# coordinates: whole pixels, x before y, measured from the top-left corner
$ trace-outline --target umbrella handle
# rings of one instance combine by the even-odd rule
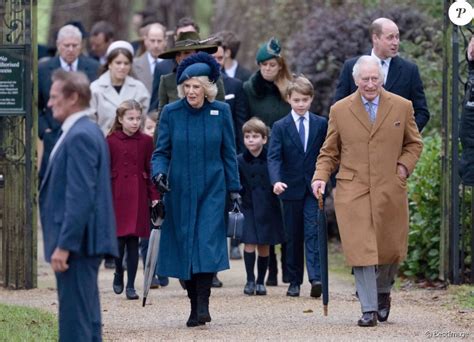
[[[324,209],[323,194],[322,196],[321,190],[319,187],[317,191],[318,195],[318,201],[319,209],[322,210]]]

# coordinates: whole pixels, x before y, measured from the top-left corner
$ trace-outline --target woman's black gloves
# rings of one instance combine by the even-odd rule
[[[161,174],[161,173],[152,178],[152,180],[156,187],[158,191],[159,192],[163,194],[170,191],[169,185],[168,182],[167,177],[165,174]]]

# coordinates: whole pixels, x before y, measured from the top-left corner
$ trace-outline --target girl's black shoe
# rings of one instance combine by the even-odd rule
[[[115,273],[114,272],[113,289],[116,294],[120,294],[123,292],[124,288],[123,274]]]
[[[135,289],[133,288],[127,288],[126,291],[126,298],[130,300],[135,300],[139,299],[139,297],[136,293]]]

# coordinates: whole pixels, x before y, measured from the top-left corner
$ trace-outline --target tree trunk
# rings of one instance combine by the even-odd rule
[[[66,23],[72,21],[80,21],[88,33],[94,23],[101,20],[107,20],[115,27],[115,39],[129,39],[129,21],[131,18],[132,6],[132,2],[127,0],[103,0],[99,1],[77,0],[54,0],[54,4],[52,10],[52,14],[49,41],[49,45],[55,45],[57,31]]]

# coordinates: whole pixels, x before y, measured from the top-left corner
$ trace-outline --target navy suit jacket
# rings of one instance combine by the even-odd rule
[[[416,64],[397,56],[391,59],[386,83],[384,89],[403,97],[411,101],[414,109],[415,120],[420,133],[429,120],[430,116],[428,109],[422,81]],[[352,76],[353,67],[359,57],[355,57],[348,60],[344,63],[337,86],[334,100],[337,101],[351,94],[357,89]]]
[[[51,79],[53,72],[61,67],[59,56],[57,56],[39,64],[38,69],[38,116],[39,114],[38,129],[39,136],[42,140],[46,129],[56,130],[62,125],[53,118],[51,109],[47,107],[49,99],[49,94],[52,83]],[[100,65],[98,62],[91,58],[83,56],[79,56],[78,67],[78,71],[84,72],[87,76],[90,82],[94,81],[98,76],[98,72]]]
[[[310,112],[309,119],[309,132],[306,153],[302,144],[294,120],[290,113],[273,124],[267,159],[270,180],[272,185],[278,182],[286,183],[288,187],[279,197],[283,200],[300,200],[304,198],[307,189],[311,194],[311,181],[314,174],[316,161],[326,136],[328,124],[326,119]]]
[[[38,130],[39,138],[44,142],[43,156],[39,172],[40,179],[42,179],[47,166],[47,162],[50,154],[58,137],[58,133],[61,125],[58,121],[53,118],[52,112],[48,105],[50,89],[52,84],[52,75],[55,70],[61,68],[59,57],[57,56],[39,64],[38,69]],[[92,58],[81,56],[80,55],[78,63],[78,71],[84,72],[87,76],[90,82],[94,81],[97,77],[100,64]],[[51,129],[51,132],[47,133],[47,129]]]
[[[235,77],[243,82],[245,82],[250,78],[253,73],[253,72],[240,65],[240,63],[239,63],[236,70]]]
[[[45,258],[49,262],[56,247],[62,248],[78,255],[87,256],[118,255],[115,219],[112,198],[109,154],[107,145],[102,132],[98,126],[87,117],[81,117],[70,129],[48,165],[40,190],[39,200],[41,221],[43,230]]]
[[[166,75],[172,72],[176,66],[175,61],[170,59],[166,59],[156,65],[155,70],[153,76],[153,80],[152,87],[150,104],[149,111],[157,110],[159,106],[159,88],[161,77],[162,75]]]
[[[236,147],[238,153],[243,152],[245,148],[243,141],[242,127],[244,123],[248,120],[248,111],[249,113],[248,101],[245,93],[243,90],[243,82],[236,78],[232,78],[223,72],[221,73],[224,85],[225,93],[225,102],[230,106],[233,119],[234,127],[234,131],[236,139]]]

